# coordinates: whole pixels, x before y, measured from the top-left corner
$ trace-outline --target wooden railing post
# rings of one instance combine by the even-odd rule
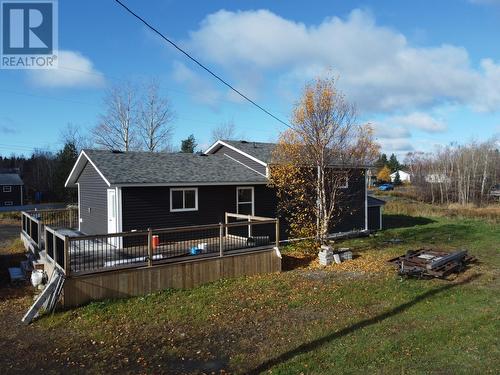
[[[219,245],[220,257],[223,257],[224,253],[223,255],[224,249],[223,250],[224,233],[224,225],[221,223],[219,223],[220,227],[219,228]],[[227,231],[227,226],[226,229]]]
[[[64,265],[65,275],[68,276],[69,276],[70,272],[70,261],[69,244],[69,240],[68,236],[64,236]]]
[[[148,247],[148,265],[150,268],[153,264],[153,252],[152,233],[152,229],[150,228],[148,228],[148,241],[147,239]]]
[[[225,212],[225,222],[223,223],[228,224],[228,214],[229,213]],[[226,226],[225,231],[226,238],[228,235],[228,229]]]
[[[276,235],[275,233],[276,239],[276,247],[279,248],[279,243],[280,231],[279,220],[277,217],[276,222]]]

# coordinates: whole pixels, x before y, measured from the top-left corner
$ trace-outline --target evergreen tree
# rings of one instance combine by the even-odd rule
[[[400,176],[399,171],[396,171],[396,174],[394,180],[394,185],[398,186],[402,184],[402,182]]]
[[[395,172],[400,169],[400,164],[395,154],[391,154],[391,155],[387,164],[392,173]]]
[[[379,169],[383,168],[384,166],[388,164],[388,162],[387,155],[384,153],[382,153],[379,157],[377,161],[375,162],[375,166]]]
[[[71,171],[78,157],[76,146],[73,142],[67,142],[62,150],[57,153],[55,162],[54,183],[54,190],[56,197],[56,199],[67,203],[73,203],[77,202],[77,189],[73,188],[65,188],[64,186],[65,182]]]
[[[184,153],[194,153],[195,149],[197,145],[195,138],[193,134],[192,134],[186,139],[181,141],[181,152]]]

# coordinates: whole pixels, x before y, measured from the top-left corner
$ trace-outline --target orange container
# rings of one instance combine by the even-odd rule
[[[154,249],[159,246],[160,242],[159,240],[159,236],[157,235],[153,235],[152,238],[152,245],[153,249]]]

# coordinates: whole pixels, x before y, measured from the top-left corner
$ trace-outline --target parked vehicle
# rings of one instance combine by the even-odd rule
[[[386,183],[379,186],[379,188],[380,191],[385,191],[394,190],[394,186],[393,185],[389,183]]]
[[[490,191],[490,195],[494,197],[499,197],[500,199],[500,184],[497,184],[493,186]]]

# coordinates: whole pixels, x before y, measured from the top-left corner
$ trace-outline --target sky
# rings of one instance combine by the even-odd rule
[[[371,123],[384,153],[395,153],[401,157],[412,151],[431,151],[437,147],[456,142],[483,141],[500,132],[500,0],[340,1],[218,1],[122,0],[131,8],[194,56],[273,114],[287,122],[305,84],[318,77],[333,76],[349,101],[356,105],[359,123]],[[110,87],[128,82],[142,83],[154,79],[160,82],[163,96],[168,97],[175,113],[173,144],[178,147],[182,139],[194,133],[201,150],[209,147],[212,129],[222,123],[234,122],[238,138],[255,141],[276,141],[285,126],[237,96],[129,15],[114,0],[92,0],[82,1],[60,0],[58,4],[59,68],[52,70],[0,70],[0,155],[8,156],[13,153],[29,155],[34,148],[56,151],[61,147],[61,130],[71,123],[85,132],[97,125],[104,110],[103,100]]]

